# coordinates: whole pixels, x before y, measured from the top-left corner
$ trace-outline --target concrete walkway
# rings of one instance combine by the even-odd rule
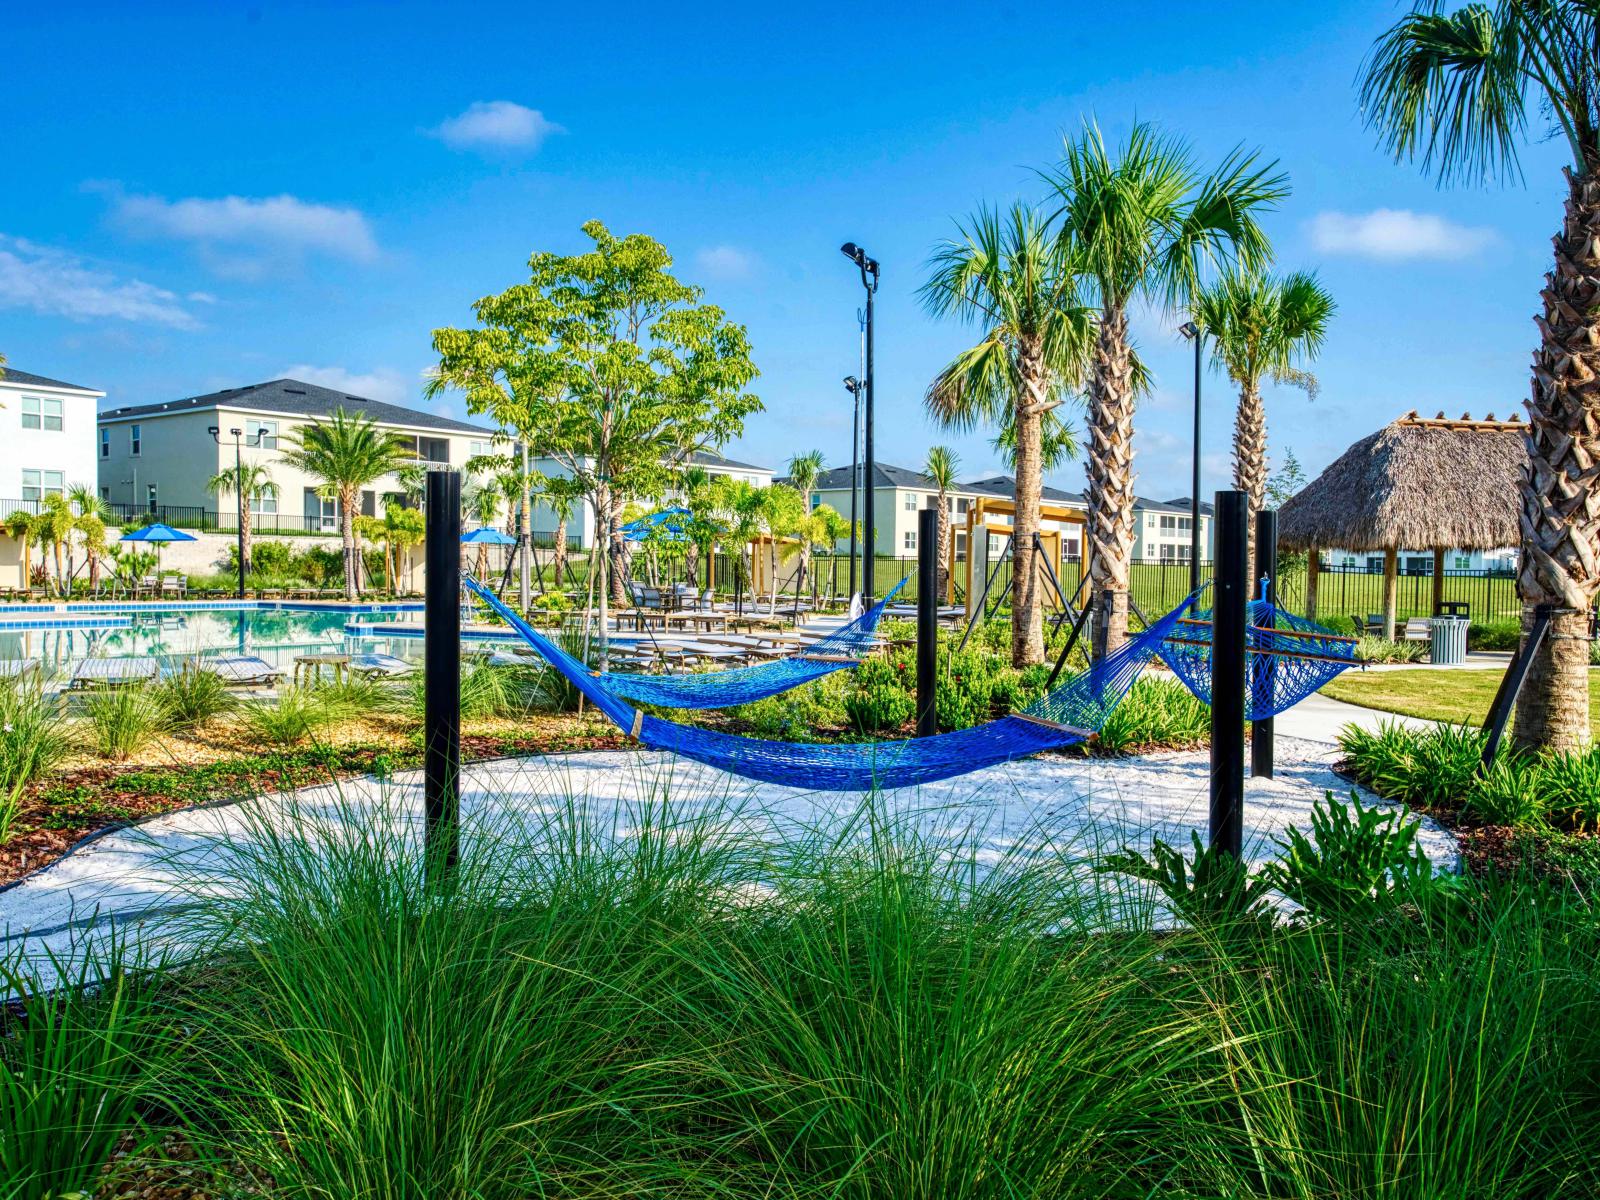
[[[1275,732],[1279,738],[1294,738],[1327,746],[1336,745],[1339,732],[1348,725],[1355,725],[1368,730],[1375,730],[1380,724],[1398,724],[1408,728],[1425,729],[1436,723],[1425,719],[1372,709],[1337,700],[1319,692],[1311,695],[1275,718]]]
[[[246,874],[239,863],[267,833],[378,845],[415,844],[421,825],[421,779],[415,772],[387,781],[366,778],[216,808],[172,814],[99,839],[0,894],[0,959],[30,963],[49,984],[58,968],[83,962],[114,928],[138,954],[188,952],[180,914],[227,897]],[[921,836],[989,864],[1016,853],[1047,855],[1093,887],[1112,886],[1088,868],[1100,855],[1127,845],[1147,849],[1155,836],[1187,848],[1191,831],[1206,832],[1210,757],[1189,751],[1111,760],[1044,755],[882,798],[883,808]],[[538,846],[570,825],[577,812],[608,838],[632,838],[642,813],[668,795],[681,814],[710,815],[718,826],[773,839],[792,839],[807,831],[840,829],[860,808],[859,796],[759,785],[663,754],[587,753],[476,764],[464,771],[463,822],[467,837],[491,835],[497,847]],[[1331,771],[1336,752],[1328,743],[1280,736],[1276,779],[1247,781],[1246,849],[1253,862],[1270,858],[1289,824],[1308,830],[1311,808],[1328,790],[1343,796],[1352,789]],[[1457,862],[1454,838],[1427,822],[1420,843],[1436,864],[1448,870]]]

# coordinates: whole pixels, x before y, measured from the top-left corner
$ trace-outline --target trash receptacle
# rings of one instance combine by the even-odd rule
[[[1462,663],[1466,657],[1468,618],[1455,616],[1434,617],[1430,623],[1431,647],[1431,663],[1438,665]]]

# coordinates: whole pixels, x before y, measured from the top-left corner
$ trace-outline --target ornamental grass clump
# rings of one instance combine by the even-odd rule
[[[154,697],[162,712],[162,727],[173,731],[189,732],[238,709],[238,698],[216,672],[205,669],[203,663],[190,659],[181,663],[177,669],[168,673],[152,687]]]
[[[87,719],[91,743],[99,757],[117,761],[126,760],[151,741],[164,726],[167,718],[166,710],[153,687],[142,684],[131,684],[97,690],[84,697],[81,710]]]
[[[26,786],[44,776],[71,752],[72,742],[61,707],[55,697],[46,695],[42,681],[37,678],[19,677],[0,682],[0,845],[8,839]]]

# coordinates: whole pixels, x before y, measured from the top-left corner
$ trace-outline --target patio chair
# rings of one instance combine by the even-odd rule
[[[419,663],[384,653],[374,653],[357,654],[350,656],[349,665],[353,674],[369,680],[400,678],[415,673],[419,668]]]
[[[153,681],[160,675],[160,666],[156,660],[146,657],[131,658],[88,658],[79,663],[72,675],[69,686],[73,690],[82,690],[91,688],[136,685]]]
[[[39,672],[41,668],[41,660],[37,657],[14,658],[0,659],[0,681],[22,680],[29,675]]]
[[[1431,642],[1432,635],[1431,624],[1428,618],[1417,617],[1407,619],[1399,640],[1411,642]]]
[[[283,678],[285,673],[257,656],[249,655],[224,655],[197,660],[196,667],[218,675],[226,685],[232,687],[261,687],[274,685]]]

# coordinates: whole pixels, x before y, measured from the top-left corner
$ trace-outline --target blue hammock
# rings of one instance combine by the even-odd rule
[[[1246,719],[1259,720],[1277,715],[1306,698],[1346,669],[1364,664],[1355,655],[1356,639],[1339,636],[1307,619],[1280,609],[1260,598],[1249,603],[1246,630]],[[1209,610],[1196,613],[1194,618],[1182,620],[1157,649],[1162,660],[1195,696],[1209,704],[1212,690],[1212,615]]]
[[[903,579],[877,604],[852,621],[791,656],[779,660],[712,673],[677,675],[661,675],[605,672],[599,676],[601,684],[613,694],[652,706],[691,709],[718,709],[744,704],[789,690],[832,673],[859,665],[860,657],[870,646],[884,609],[905,584]]]
[[[875,743],[829,745],[767,741],[704,730],[646,715],[610,692],[586,666],[539,633],[474,580],[465,583],[617,726],[648,748],[676,754],[749,779],[799,788],[861,792],[931,783],[1088,739],[1101,726],[1193,602],[1188,600],[1107,657],[1016,714],[969,729],[922,738]]]

